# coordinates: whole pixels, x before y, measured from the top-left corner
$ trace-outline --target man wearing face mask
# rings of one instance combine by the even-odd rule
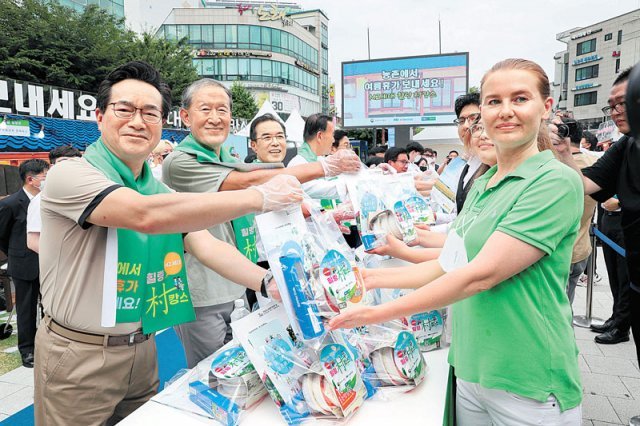
[[[42,189],[49,167],[46,161],[38,159],[32,159],[22,163],[19,168],[20,177],[23,183],[23,188],[10,196],[0,201],[0,249],[8,255],[8,274],[12,278],[16,292],[17,323],[18,333],[18,346],[24,367],[33,368],[34,358],[34,343],[36,331],[37,307],[40,286],[38,254],[27,248],[26,235],[27,210],[30,202]]]

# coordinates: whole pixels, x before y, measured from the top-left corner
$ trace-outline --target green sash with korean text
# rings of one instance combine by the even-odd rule
[[[258,262],[258,253],[256,245],[256,237],[255,216],[253,213],[231,220],[238,250],[253,263]],[[206,146],[198,143],[190,133],[175,149],[195,156],[196,160],[200,163],[220,164],[221,163],[239,163],[238,159],[231,155],[228,148],[224,146],[220,147],[220,155],[218,156],[215,151]]]
[[[178,324],[195,320],[195,314],[188,286],[184,258],[184,246],[181,234],[149,235],[126,229],[117,228],[117,274],[116,323],[142,322],[143,333],[151,333]],[[131,170],[98,139],[86,149],[84,158],[111,180],[144,195],[170,193],[169,189],[153,178],[149,164],[145,161],[140,176],[136,179]]]

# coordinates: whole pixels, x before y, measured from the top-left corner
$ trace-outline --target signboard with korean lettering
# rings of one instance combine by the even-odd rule
[[[0,136],[23,136],[27,137],[31,136],[30,132],[29,121],[25,119],[12,119],[4,117],[0,117]]]
[[[93,93],[84,92],[56,87],[24,82],[16,80],[3,78],[0,82],[0,114],[11,114],[58,118],[91,121],[95,121],[96,98]]]
[[[468,84],[468,52],[461,53],[347,62],[342,62],[342,106],[344,127],[372,127],[414,125],[426,126],[431,125],[450,125],[455,118],[454,104],[457,97],[467,92]]]

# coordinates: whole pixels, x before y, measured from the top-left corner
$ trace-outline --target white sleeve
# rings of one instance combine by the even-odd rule
[[[42,225],[40,210],[41,195],[37,194],[30,202],[28,207],[26,232],[28,233],[31,232],[40,233]]]
[[[339,181],[337,178],[331,178],[331,180],[327,180],[326,178],[319,178],[302,184],[302,190],[312,198],[317,199],[336,199],[340,198],[337,186]],[[298,155],[291,159],[287,166],[290,167],[309,163],[302,156]]]

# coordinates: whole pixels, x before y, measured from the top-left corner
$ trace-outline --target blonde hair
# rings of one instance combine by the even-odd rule
[[[550,85],[548,77],[544,70],[536,63],[529,60],[518,58],[509,58],[497,63],[487,72],[483,76],[480,84],[481,98],[482,100],[482,88],[489,75],[495,72],[503,70],[522,70],[531,72],[536,78],[538,82],[537,88],[543,100],[546,100],[550,95]],[[538,133],[537,143],[539,152],[549,149],[555,153],[555,150],[553,150],[546,123],[543,121],[540,126]]]

